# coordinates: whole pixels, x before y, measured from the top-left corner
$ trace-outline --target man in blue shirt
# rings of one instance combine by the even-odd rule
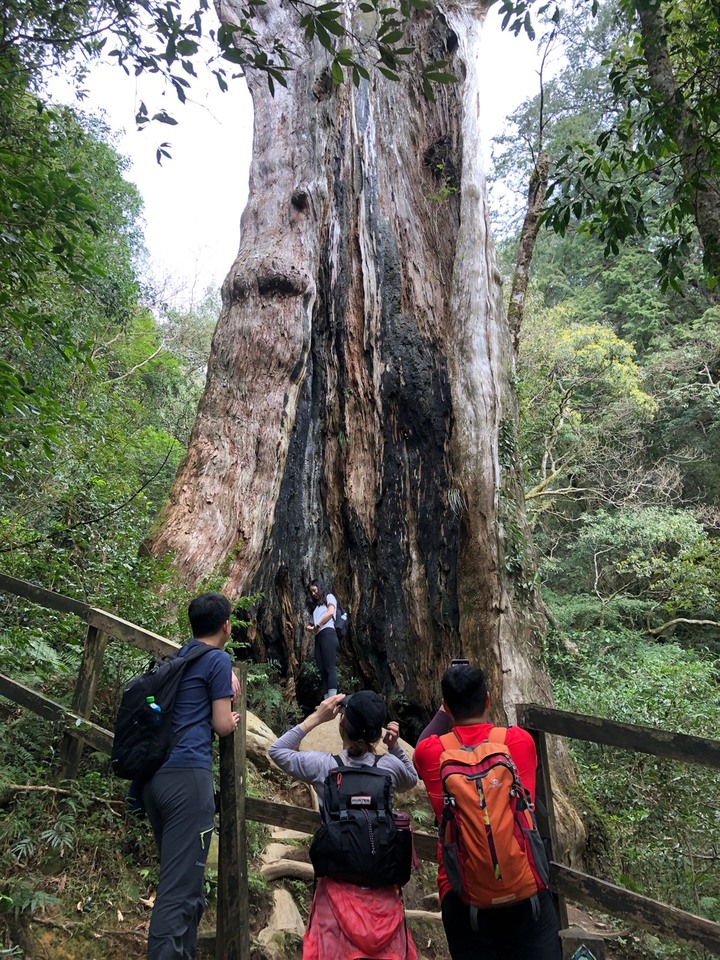
[[[205,906],[204,872],[214,827],[215,808],[212,772],[212,733],[226,736],[235,730],[240,716],[231,709],[237,690],[229,654],[223,649],[231,634],[231,603],[223,594],[205,593],[193,599],[187,610],[194,638],[180,650],[182,657],[202,643],[210,649],[187,665],[183,674],[173,711],[173,731],[179,736],[166,761],[144,787],[143,798],[160,853],[160,875],[149,931],[147,960],[191,960],[195,957],[198,925]]]

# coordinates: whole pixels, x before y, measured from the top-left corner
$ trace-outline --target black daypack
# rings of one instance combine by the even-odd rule
[[[149,779],[165,761],[187,727],[173,734],[172,722],[174,705],[182,676],[187,665],[213,648],[205,644],[200,644],[186,655],[179,656],[179,652],[169,656],[153,659],[147,671],[131,680],[124,688],[115,723],[111,764],[114,773],[121,778],[140,781]]]
[[[334,616],[334,624],[335,630],[339,638],[342,639],[348,635],[349,631],[349,619],[347,611],[336,600]]]
[[[408,829],[399,829],[394,819],[392,805],[392,780],[390,775],[377,767],[379,756],[373,765],[347,766],[340,757],[334,756],[337,766],[329,772],[324,783],[324,797],[321,813],[323,823],[313,838],[309,853],[317,877],[325,876],[362,886],[377,887],[392,884],[402,885],[409,880],[412,863],[412,832]]]

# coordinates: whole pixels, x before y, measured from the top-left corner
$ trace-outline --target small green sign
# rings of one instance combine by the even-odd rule
[[[596,960],[595,956],[583,943],[576,951],[572,956],[571,960]]]

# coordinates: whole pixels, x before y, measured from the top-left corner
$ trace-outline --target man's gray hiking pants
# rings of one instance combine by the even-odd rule
[[[205,906],[204,872],[214,827],[215,807],[212,774],[210,770],[200,769],[161,768],[144,787],[143,798],[160,853],[160,876],[149,929],[148,960],[195,960],[197,928]]]

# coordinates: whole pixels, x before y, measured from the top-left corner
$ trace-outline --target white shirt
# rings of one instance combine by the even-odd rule
[[[337,602],[335,596],[328,592],[326,599],[328,604],[318,603],[313,610],[313,622],[316,627],[320,620],[328,614],[330,605],[333,607],[333,616],[319,628],[318,633],[327,628],[334,628],[334,613],[337,607]]]

